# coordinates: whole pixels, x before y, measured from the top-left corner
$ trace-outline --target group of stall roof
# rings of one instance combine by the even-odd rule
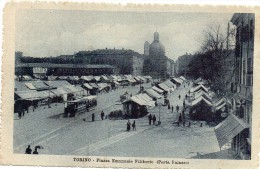
[[[186,102],[186,104],[189,108],[189,113],[191,118],[195,119],[206,120],[212,120],[217,117],[215,116],[220,116],[224,114],[227,110],[226,111],[226,106],[230,103],[228,99],[223,97],[220,97],[212,91],[211,91],[209,87],[205,87],[209,84],[208,83],[207,81],[200,78],[196,80],[195,79],[194,83],[194,87],[190,89],[188,93],[187,94],[188,98]]]
[[[64,76],[56,77],[50,76],[49,79],[53,79],[48,81],[36,80],[29,76],[22,76],[23,81],[18,81],[18,76],[15,77],[15,91],[15,100],[35,100],[48,98],[53,97],[61,96],[65,94],[74,94],[75,96],[93,94],[93,93],[88,92],[92,90],[96,90],[100,91],[109,87],[111,83],[115,83],[115,85],[118,85],[124,81],[128,81],[132,83],[135,82],[146,82],[151,80],[151,76],[137,76],[135,77],[131,75],[127,75],[121,76],[111,75],[113,76],[83,76],[79,78],[78,76]],[[71,79],[83,82],[82,86],[76,85],[69,83]]]
[[[141,116],[146,114],[147,113],[147,109],[150,109],[154,107],[157,100],[159,99],[163,99],[165,94],[166,94],[173,91],[186,80],[184,77],[178,77],[180,78],[175,77],[170,79],[169,79],[155,85],[143,91],[143,92],[136,95],[130,97],[125,101],[123,103],[123,110],[124,114],[131,116],[134,114],[136,115],[136,109],[145,111],[143,112],[139,112],[137,116]],[[144,108],[145,106],[145,110]]]

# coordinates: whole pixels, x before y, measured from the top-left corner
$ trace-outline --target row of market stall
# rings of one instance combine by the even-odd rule
[[[218,96],[206,86],[207,84],[208,83],[201,84],[203,83],[194,83],[194,87],[190,89],[188,93],[187,92],[187,97],[186,104],[189,109],[189,114],[191,118],[192,119],[197,120],[216,121],[220,121],[224,119],[227,115],[228,114],[228,110],[230,107],[230,103],[227,98],[223,98]]]
[[[35,108],[42,104],[49,104],[52,102],[61,102],[74,99],[80,97],[84,95],[87,95],[87,91],[82,88],[83,87],[72,85],[66,81],[30,81],[22,82],[16,81],[15,84],[14,101],[15,99],[15,112],[16,112],[20,110],[28,109],[31,105]]]
[[[183,80],[179,78],[172,78],[160,83],[156,84],[150,88],[147,89],[143,91],[143,92],[133,96],[128,97],[123,103],[123,116],[135,118],[145,116],[148,112],[148,110],[153,108],[154,107],[160,102],[160,104],[166,104],[168,103],[166,98],[168,93],[173,91],[184,82],[184,78]]]
[[[127,84],[133,84],[146,83],[151,81],[153,77],[149,76],[142,76],[124,75],[113,75],[105,76],[107,75],[103,75],[101,76],[60,76],[49,76],[48,75],[47,80],[65,80],[70,82],[74,84],[82,83],[86,82],[84,83],[110,83],[115,82]],[[26,75],[24,76],[15,76],[16,81],[17,80],[20,79],[20,81],[30,81],[34,79],[35,78]]]

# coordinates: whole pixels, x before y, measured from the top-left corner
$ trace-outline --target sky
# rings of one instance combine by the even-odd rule
[[[224,31],[233,14],[229,13],[182,13],[142,12],[131,12],[91,11],[59,10],[31,9],[29,10],[22,10],[16,11],[16,15],[15,50],[23,52],[25,56],[40,57],[46,57],[64,55],[70,55],[76,52],[86,50],[91,50],[108,48],[115,49],[131,49],[143,55],[145,40],[152,44],[154,31],[157,31],[160,35],[160,42],[165,46],[165,55],[174,60],[186,53],[194,53],[200,49],[203,32],[207,26],[214,24],[222,24]]]

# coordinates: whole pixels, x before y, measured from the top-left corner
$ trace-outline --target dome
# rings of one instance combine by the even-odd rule
[[[150,46],[149,53],[150,55],[155,56],[165,56],[165,49],[163,45],[159,42],[159,34],[160,33],[156,32],[154,34],[154,40]]]

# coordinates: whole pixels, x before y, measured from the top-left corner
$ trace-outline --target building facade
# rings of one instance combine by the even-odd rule
[[[144,56],[132,50],[118,49],[97,49],[99,50],[87,51],[81,51],[75,54],[75,58],[81,60],[83,64],[106,64],[111,65],[119,69],[119,74],[127,74],[138,75],[142,75],[143,71]]]
[[[249,127],[241,132],[233,138],[232,143],[232,150],[243,159],[251,159],[251,151],[252,129],[252,115],[253,85],[253,75],[254,43],[254,38],[255,18],[254,14],[244,13],[237,13],[232,16],[231,22],[236,26],[236,38],[235,57],[236,63],[235,67],[236,71],[235,82],[233,85],[233,91],[236,95],[233,101],[236,111],[234,113],[237,117],[245,122]]]
[[[154,34],[154,41],[150,44],[146,41],[144,45],[145,60],[144,61],[144,73],[145,75],[149,75],[159,79],[162,78],[169,78],[169,77],[174,75],[174,61],[168,58],[165,54],[165,48],[161,42],[159,40],[159,34],[160,33],[156,32]],[[149,54],[148,52],[149,50]]]

